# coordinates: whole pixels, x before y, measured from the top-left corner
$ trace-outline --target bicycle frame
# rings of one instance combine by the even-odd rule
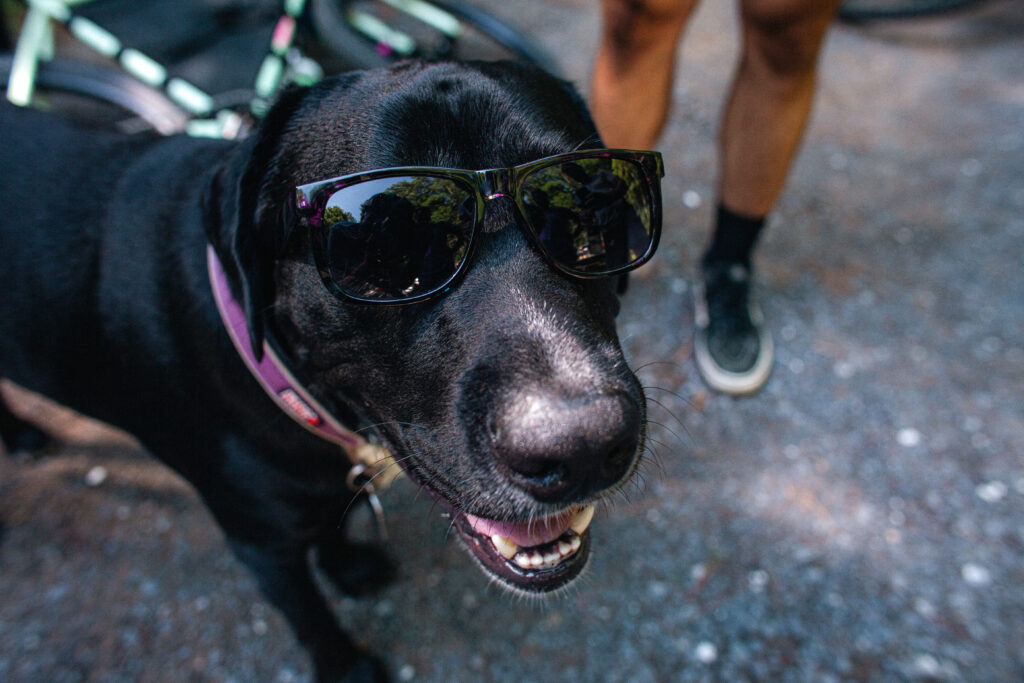
[[[372,15],[357,9],[349,9],[349,20],[354,28],[389,50],[406,57],[414,55],[416,48],[415,40],[410,36],[388,26]],[[384,3],[415,18],[451,38],[457,38],[462,32],[462,24],[455,16],[423,0],[380,0]]]
[[[216,110],[214,97],[200,88],[179,77],[170,77],[166,68],[147,55],[131,47],[126,47],[120,39],[91,20],[75,12],[74,7],[86,4],[92,0],[27,0],[28,9],[17,42],[7,89],[7,98],[14,104],[26,107],[32,100],[39,61],[52,59],[54,52],[53,21],[63,24],[78,41],[100,55],[116,61],[127,73],[147,86],[163,91],[176,104],[195,118],[188,121],[185,132],[198,137],[234,138],[242,131],[243,119],[239,114],[229,109]],[[306,0],[284,0],[284,11],[274,29],[268,51],[258,71],[254,86],[255,95],[249,108],[257,117],[265,113],[271,99],[286,79],[303,84],[310,84],[322,78],[323,72],[316,63],[300,55],[292,56],[297,23],[305,9]],[[177,130],[158,130],[165,135]]]
[[[117,64],[126,75],[153,94],[151,101],[159,100],[165,111],[180,112],[181,116],[156,117],[132,106],[127,107],[161,134],[184,132],[197,137],[234,138],[245,134],[251,123],[250,119],[190,82],[170,74],[167,68],[76,10],[94,0],[24,0],[28,8],[17,41],[8,81],[7,98],[14,103],[25,107],[32,101],[39,74],[39,64],[54,59],[54,25],[58,23],[66,27],[72,37],[99,55]],[[316,15],[315,0],[281,0],[282,11],[251,89],[254,94],[248,104],[249,114],[258,119],[265,114],[276,94],[285,83],[313,84],[325,75],[318,63],[304,56],[294,44],[299,20],[309,13]],[[466,34],[466,23],[474,26],[472,16],[464,17],[458,4],[440,0],[375,0],[437,32],[448,41],[454,41]],[[355,33],[374,42],[379,55],[424,56],[416,38],[386,23],[363,8],[345,5],[345,21]],[[509,40],[509,29],[491,24],[484,32],[502,46]],[[510,48],[525,59],[551,69],[551,65],[533,51]],[[107,97],[88,86],[70,91],[106,101]],[[124,107],[123,101],[111,100],[116,105]]]

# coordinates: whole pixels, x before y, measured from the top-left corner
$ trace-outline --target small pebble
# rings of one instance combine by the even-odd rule
[[[920,615],[928,619],[933,619],[937,614],[937,610],[934,605],[924,598],[917,598],[914,602],[914,610]]]
[[[702,663],[707,664],[713,663],[718,658],[718,652],[715,645],[707,641],[703,641],[696,646],[694,653],[696,659]]]
[[[977,586],[988,585],[991,581],[991,574],[989,570],[975,563],[965,563],[961,569],[961,576],[970,585]]]
[[[967,177],[976,177],[982,172],[983,166],[979,160],[974,158],[969,158],[962,163],[960,169],[961,174]]]
[[[841,379],[849,379],[853,377],[856,371],[855,367],[852,363],[845,361],[840,361],[835,364],[833,368],[833,372],[835,376]]]
[[[980,347],[983,352],[990,355],[998,353],[1003,347],[1003,342],[999,337],[993,336],[989,336],[982,340]]]
[[[987,449],[991,444],[991,439],[984,433],[979,432],[972,435],[970,440],[972,447],[979,449]]]
[[[929,654],[918,654],[914,660],[913,667],[916,675],[926,677],[933,678],[939,675],[941,671],[940,665],[936,658]]]
[[[999,481],[990,481],[977,486],[975,490],[976,495],[984,501],[988,503],[996,503],[1005,497],[1008,492],[1007,485]]]
[[[748,576],[748,585],[753,592],[759,592],[763,591],[769,580],[769,576],[767,572],[763,570],[753,570]]]
[[[92,487],[98,487],[108,478],[108,472],[103,466],[95,466],[88,471],[84,480],[86,485]]]
[[[655,600],[660,600],[666,597],[669,592],[669,588],[664,582],[658,581],[653,581],[648,584],[647,589],[648,595]]]
[[[964,431],[972,433],[979,432],[983,425],[982,421],[980,418],[973,416],[966,416],[961,424]]]
[[[903,428],[897,434],[897,442],[904,447],[914,447],[920,444],[922,435],[917,429],[911,428]]]

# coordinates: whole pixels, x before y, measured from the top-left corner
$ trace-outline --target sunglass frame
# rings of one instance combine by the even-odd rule
[[[296,186],[294,195],[296,212],[307,221],[314,260],[321,278],[330,292],[341,298],[361,303],[387,305],[401,305],[421,302],[445,294],[453,288],[468,269],[475,250],[477,232],[483,221],[487,201],[503,197],[511,198],[519,211],[520,227],[548,264],[563,274],[580,279],[601,279],[623,274],[646,263],[656,251],[661,235],[662,211],[660,180],[664,175],[664,162],[660,152],[643,150],[602,148],[582,150],[550,156],[515,166],[480,170],[471,170],[424,166],[393,167],[346,175]],[[376,179],[421,176],[451,180],[465,186],[475,197],[475,211],[464,258],[449,278],[442,284],[424,293],[397,299],[376,299],[359,297],[343,290],[331,275],[327,251],[328,227],[322,219],[330,197],[344,188]],[[591,158],[609,158],[633,163],[643,171],[650,202],[650,244],[646,252],[633,263],[605,272],[581,273],[561,264],[547,251],[529,219],[522,191],[523,182],[535,171],[554,165]]]

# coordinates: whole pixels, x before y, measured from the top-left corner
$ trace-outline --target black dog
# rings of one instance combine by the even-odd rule
[[[578,95],[561,81],[516,65],[405,65],[384,71],[355,73],[285,93],[255,134],[238,143],[177,137],[153,139],[82,130],[55,116],[5,106],[2,110],[0,208],[0,375],[128,431],[194,485],[223,528],[233,551],[255,574],[264,593],[285,614],[324,680],[381,677],[383,668],[344,634],[311,579],[308,550],[343,591],[358,592],[389,566],[383,552],[345,540],[339,524],[354,495],[346,480],[352,466],[336,447],[281,416],[233,348],[211,290],[206,251],[211,244],[247,322],[242,341],[260,350],[267,337],[313,396],[347,427],[362,430],[393,453],[406,472],[450,512],[463,540],[486,571],[517,591],[537,593],[558,589],[577,576],[588,556],[591,505],[633,473],[644,445],[645,399],[622,355],[613,324],[618,305],[613,278],[576,278],[555,270],[522,225],[522,213],[510,199],[491,192],[461,279],[431,299],[405,306],[362,304],[334,295],[325,287],[312,253],[310,221],[296,203],[296,186],[345,174],[412,164],[467,169],[502,168],[598,144],[597,133]],[[20,426],[8,413],[0,423],[6,442],[16,442]],[[455,244],[443,234],[423,244]],[[451,255],[430,262],[451,268]]]

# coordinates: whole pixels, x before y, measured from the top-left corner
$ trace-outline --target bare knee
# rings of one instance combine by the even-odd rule
[[[797,83],[813,78],[821,45],[838,6],[840,0],[743,0],[741,13],[744,36],[744,59],[756,61],[756,66],[765,70],[766,75],[781,82]]]
[[[625,53],[653,49],[676,42],[697,0],[604,0],[602,7],[603,17],[603,41],[606,47],[615,51]]]

